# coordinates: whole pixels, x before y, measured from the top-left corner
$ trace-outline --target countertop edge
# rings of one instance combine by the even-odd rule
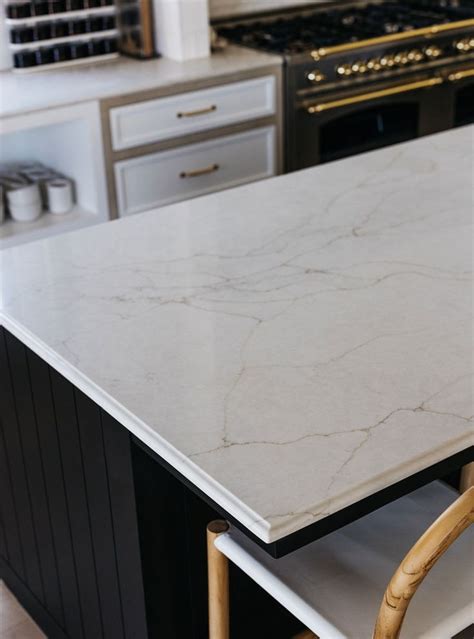
[[[211,499],[218,504],[265,543],[269,544],[275,541],[267,523],[262,521],[260,516],[249,508],[219,484],[149,427],[72,365],[66,361],[24,327],[0,309],[0,324],[26,346],[108,413],[129,431]]]
[[[87,102],[96,102],[100,104],[104,101],[110,101],[122,98],[131,98],[135,95],[156,91],[169,92],[173,93],[175,89],[177,93],[187,91],[186,85],[191,85],[205,81],[211,78],[216,80],[216,84],[235,74],[274,68],[281,69],[284,63],[283,57],[277,54],[263,54],[248,48],[234,45],[235,50],[243,49],[255,55],[256,62],[247,67],[217,70],[215,74],[203,73],[191,74],[187,77],[179,76],[157,85],[151,81],[143,84],[122,90],[113,88],[82,97],[76,97],[61,101],[55,102],[51,104],[4,111],[1,97],[0,101],[0,121],[26,116],[30,116],[54,109],[60,109]],[[145,65],[150,62],[159,62],[161,57],[153,58],[146,60],[137,60],[124,55],[125,62],[135,62]],[[108,66],[118,65],[124,62],[119,59],[104,64]],[[9,73],[21,78],[34,76],[37,74],[18,76],[10,70],[1,73]],[[77,72],[82,71],[80,67],[70,67]],[[181,61],[169,60],[173,63],[181,64]],[[54,73],[54,69],[42,73]],[[87,65],[83,65],[86,70]]]
[[[0,325],[10,332],[25,345],[114,418],[129,431],[211,499],[225,510],[253,534],[267,544],[276,542],[332,514],[373,494],[366,484],[346,492],[336,501],[331,502],[330,512],[320,511],[324,504],[318,504],[319,513],[311,517],[306,512],[281,525],[271,525],[193,463],[186,455],[182,454],[142,421],[72,365],[66,361],[20,324],[0,310]],[[447,448],[446,444],[425,454],[423,458],[392,470],[389,474],[384,475],[375,492],[380,491],[399,481],[403,480],[415,473],[437,463],[474,445],[474,432],[470,435],[460,437]]]

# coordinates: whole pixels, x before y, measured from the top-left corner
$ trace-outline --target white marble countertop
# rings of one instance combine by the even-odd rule
[[[283,63],[280,57],[240,47],[230,46],[225,51],[212,54],[210,57],[181,62],[163,58],[142,61],[124,57],[106,63],[65,68],[30,74],[15,74],[9,71],[0,72],[0,118],[45,109],[81,102],[128,94],[151,89],[157,89],[193,81],[224,77],[231,74]]]
[[[473,152],[474,126],[170,206],[158,210],[4,251],[0,257],[2,280],[2,324],[24,342],[265,542],[279,539],[473,444],[472,275]]]

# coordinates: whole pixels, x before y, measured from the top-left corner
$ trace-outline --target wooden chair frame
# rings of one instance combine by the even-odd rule
[[[384,595],[374,629],[373,639],[398,639],[409,603],[420,585],[430,570],[451,545],[474,521],[474,464],[470,464],[468,476],[463,478],[465,482],[461,487],[463,493],[426,531],[405,557],[391,579]],[[229,530],[228,522],[216,520],[209,524],[207,530],[209,606],[209,639],[230,639],[229,631],[229,571],[228,560],[215,546],[215,538]],[[305,630],[293,639],[318,639],[311,631]]]
[[[393,576],[385,592],[379,612],[373,636],[374,639],[398,639],[408,606],[418,588],[430,570],[451,545],[474,521],[474,487],[471,486],[435,521],[415,544],[406,556]]]

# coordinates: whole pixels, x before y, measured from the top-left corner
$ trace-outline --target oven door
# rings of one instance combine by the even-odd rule
[[[450,121],[444,122],[446,110],[442,107],[446,95],[441,87],[443,80],[437,76],[409,80],[403,83],[380,85],[368,89],[335,94],[325,94],[298,104],[293,114],[293,123],[289,122],[288,170],[294,170],[338,159],[412,139],[450,127]]]
[[[452,125],[456,127],[472,124],[474,124],[474,67],[469,68],[465,68],[452,71],[448,77],[451,86],[452,106],[452,116],[453,120]]]

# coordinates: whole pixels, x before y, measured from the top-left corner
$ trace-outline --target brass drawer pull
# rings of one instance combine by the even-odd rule
[[[416,90],[419,89],[427,88],[441,84],[444,79],[436,77],[430,79],[392,87],[369,93],[361,94],[329,102],[312,105],[307,108],[307,112],[312,115],[320,113],[328,110],[372,100]]]
[[[474,77],[474,68],[470,69],[468,69],[459,71],[451,74],[448,76],[448,80],[452,82],[457,82],[467,78]]]
[[[196,110],[184,112],[178,112],[176,117],[180,118],[193,117],[203,115],[217,110],[217,106],[215,105],[211,105],[211,106]]]
[[[188,171],[184,171],[180,173],[180,178],[191,178],[200,176],[212,173],[218,171],[220,167],[218,164],[212,164],[212,165],[199,169]]]

